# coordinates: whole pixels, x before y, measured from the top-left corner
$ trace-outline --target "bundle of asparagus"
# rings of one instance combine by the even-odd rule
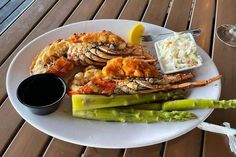
[[[141,110],[129,108],[113,108],[116,107],[127,106],[140,104],[141,105],[144,103],[157,102],[180,99],[186,98],[185,93],[178,91],[171,92],[165,92],[153,93],[138,95],[139,94],[131,95],[106,96],[92,95],[72,95],[73,112],[73,116],[81,118],[98,120],[107,121],[130,122],[141,122],[146,123],[164,121],[183,121],[198,118],[193,114],[188,112],[180,111],[167,112],[163,111],[157,111],[152,109],[150,110]]]
[[[236,108],[236,100],[227,100],[229,101],[222,100],[218,101],[214,100],[202,99],[183,99],[187,97],[183,92],[179,91],[173,91],[169,92],[165,92],[153,93],[138,95],[126,95],[112,96],[86,95],[72,95],[73,112],[73,116],[81,118],[106,121],[129,122],[138,122],[145,123],[165,121],[184,121],[194,119],[198,117],[194,114],[183,110],[187,110],[201,108]]]

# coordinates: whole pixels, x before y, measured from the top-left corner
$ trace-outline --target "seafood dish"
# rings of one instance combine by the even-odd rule
[[[127,42],[119,36],[108,30],[104,30],[96,32],[80,33],[75,33],[64,39],[59,39],[53,42],[43,49],[33,60],[29,70],[30,75],[48,73],[52,73],[61,77],[67,82],[67,95],[72,99],[72,117],[94,120],[124,122],[141,122],[147,123],[165,121],[165,122],[178,121],[185,121],[198,118],[195,114],[185,111],[189,109],[202,108],[234,107],[234,102],[218,102],[210,100],[193,99],[189,99],[185,91],[187,89],[205,86],[221,79],[221,75],[217,75],[207,79],[194,81],[195,75],[194,70],[182,71],[186,68],[190,68],[199,67],[202,63],[201,57],[198,53],[197,47],[193,38],[191,40],[187,38],[179,36],[165,40],[161,44],[159,50],[155,56],[151,54],[151,50],[147,46],[139,44]],[[167,72],[162,68],[166,66],[173,68]]]
[[[87,33],[75,34],[71,35],[68,39],[64,40],[65,39],[60,39],[52,43],[41,51],[38,56],[35,57],[30,68],[30,74],[32,75],[42,73],[48,73],[46,72],[54,73],[58,75],[63,76],[70,71],[77,65],[87,66],[89,65],[93,65],[101,67],[105,65],[107,61],[113,58],[120,57],[131,56],[135,58],[141,58],[149,62],[154,62],[157,60],[140,46],[131,45],[126,43],[123,39],[109,31],[104,30],[99,32],[93,33]]]
[[[60,39],[52,43],[41,51],[34,59],[30,67],[30,74],[32,75],[42,73],[53,73],[60,76],[65,76],[77,66],[82,67],[82,71],[77,72],[68,82],[68,95],[79,94],[94,94],[101,95],[124,94],[136,94],[149,93],[182,89],[204,86],[215,81],[221,79],[220,75],[214,77],[207,80],[192,82],[191,79],[194,78],[194,74],[190,72],[185,73],[163,74],[158,67],[158,59],[154,56],[142,45],[133,45],[124,41],[121,37],[107,30],[103,30],[98,32],[73,34],[66,39]]]

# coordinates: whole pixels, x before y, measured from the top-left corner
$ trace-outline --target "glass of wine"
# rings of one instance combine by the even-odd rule
[[[236,25],[225,24],[220,26],[217,29],[217,30],[216,34],[220,41],[227,45],[232,47],[236,47]]]

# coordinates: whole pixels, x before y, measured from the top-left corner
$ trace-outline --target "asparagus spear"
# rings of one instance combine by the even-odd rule
[[[219,100],[221,101],[206,99],[184,99],[186,100],[181,100],[169,101],[161,103],[153,103],[143,104],[133,105],[125,107],[123,108],[130,109],[134,109],[151,110],[158,110],[173,111],[186,110],[204,108],[226,108],[224,109],[231,108],[236,108],[236,100]]]
[[[140,104],[145,103],[162,101],[185,98],[185,96],[183,92],[177,91],[174,91],[170,92],[165,92],[153,93],[145,94],[125,95],[119,95],[113,96],[115,95],[110,96],[92,95],[72,95],[73,112],[80,110],[87,110],[92,109],[103,108],[121,106],[126,106],[136,104]]]
[[[154,110],[158,111],[162,110],[162,103],[143,103],[145,104],[140,104],[127,106],[123,107],[117,107],[120,108],[129,109],[133,109],[148,110]]]
[[[134,122],[147,123],[164,121],[168,122],[179,121],[185,121],[197,118],[198,117],[194,114],[189,112],[181,111],[177,111],[167,112],[163,111],[145,110],[126,109],[110,108],[105,108],[101,109],[87,110],[73,112],[73,116],[76,117],[88,119],[98,120],[103,121],[107,121],[128,122]]]
[[[187,110],[191,109],[206,108],[236,108],[236,100],[219,100],[221,101],[206,99],[185,99],[183,100],[179,100],[164,102],[162,105],[162,110],[169,111],[176,110],[174,111],[181,110]]]

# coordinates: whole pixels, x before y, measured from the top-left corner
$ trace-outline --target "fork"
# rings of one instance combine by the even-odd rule
[[[157,39],[166,35],[170,35],[175,33],[177,32],[167,32],[169,33],[164,33],[153,35],[142,35],[142,41],[145,42],[156,41]],[[201,29],[197,28],[198,29],[194,29],[178,32],[177,33],[179,34],[190,33],[194,36],[199,36],[201,32]]]

